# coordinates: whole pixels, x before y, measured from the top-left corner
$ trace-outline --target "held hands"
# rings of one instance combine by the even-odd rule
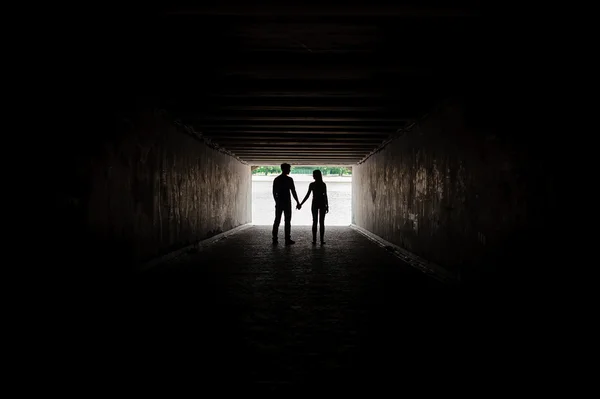
[[[299,210],[300,210],[302,206],[302,204],[298,203],[297,202],[296,209]],[[327,204],[325,207],[325,213],[329,213],[329,207]]]

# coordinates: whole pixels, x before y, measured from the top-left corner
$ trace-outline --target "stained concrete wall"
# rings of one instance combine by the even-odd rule
[[[229,155],[211,147],[175,125],[162,113],[151,110],[142,110],[105,118],[111,123],[102,124],[102,129],[93,129],[85,139],[70,140],[70,146],[78,142],[78,148],[63,152],[62,170],[56,174],[60,187],[58,199],[64,219],[56,222],[63,230],[61,247],[68,253],[76,247],[86,263],[101,258],[108,267],[129,267],[251,221],[251,177],[250,166]],[[89,121],[100,121],[97,117]]]
[[[511,268],[528,267],[549,243],[544,241],[549,231],[549,221],[556,215],[550,210],[554,207],[553,198],[552,172],[543,140],[523,127],[498,124],[501,118],[508,119],[506,114],[486,113],[484,105],[451,100],[426,117],[416,128],[395,140],[361,164],[353,167],[353,222],[389,241],[461,275],[465,279],[497,274]]]

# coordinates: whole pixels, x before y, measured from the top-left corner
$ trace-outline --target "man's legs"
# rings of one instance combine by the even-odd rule
[[[285,229],[284,227],[285,233],[285,238],[286,242],[287,242],[291,241],[291,219],[292,215],[291,202],[288,207],[287,205],[286,208],[282,211],[284,212],[285,224]]]
[[[273,228],[272,232],[273,242],[277,241],[279,225],[280,225],[283,208],[280,206],[276,206],[275,219],[274,221]]]

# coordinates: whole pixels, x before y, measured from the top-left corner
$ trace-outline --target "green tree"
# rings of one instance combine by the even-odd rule
[[[260,166],[252,171],[252,174],[263,174],[266,176],[271,173],[277,173],[279,172],[279,168],[274,166]]]
[[[312,175],[313,171],[317,169],[321,171],[323,176],[332,175],[344,176],[345,175],[352,175],[352,167],[322,166],[300,166],[292,168],[292,174],[303,174]],[[261,166],[253,169],[251,174],[264,174],[266,177],[270,174],[279,174],[281,171],[279,166]]]

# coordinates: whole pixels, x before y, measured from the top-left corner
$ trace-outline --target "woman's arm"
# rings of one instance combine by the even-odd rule
[[[329,211],[328,199],[327,194],[327,188],[325,182],[324,185],[324,192],[325,210],[327,214]]]
[[[306,195],[302,201],[301,200],[300,206],[302,206],[307,199],[308,199],[313,188],[313,183],[310,183],[309,186],[308,191]]]

